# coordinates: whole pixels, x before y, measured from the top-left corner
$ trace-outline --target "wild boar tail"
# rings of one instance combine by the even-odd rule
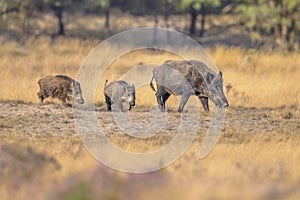
[[[105,88],[108,84],[108,80],[106,80],[104,86]]]
[[[153,85],[154,76],[153,76],[150,82],[150,86],[153,91],[156,92],[156,90],[154,86]]]

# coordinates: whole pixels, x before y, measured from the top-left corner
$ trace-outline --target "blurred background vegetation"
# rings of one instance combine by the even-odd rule
[[[46,35],[54,38],[58,36],[69,37],[89,38],[104,39],[109,36],[123,30],[136,27],[149,26],[156,26],[174,29],[189,34],[201,42],[206,43],[205,38],[213,36],[211,40],[222,40],[226,30],[236,30],[231,32],[231,40],[237,39],[236,45],[243,42],[244,38],[239,41],[232,32],[249,36],[250,43],[245,46],[258,48],[266,46],[273,49],[282,49],[292,51],[299,49],[300,9],[300,0],[182,0],[69,0],[0,0],[0,33],[3,39],[10,39],[21,41],[30,37],[38,37],[42,35]],[[140,20],[142,17],[144,21],[134,25],[136,20]]]

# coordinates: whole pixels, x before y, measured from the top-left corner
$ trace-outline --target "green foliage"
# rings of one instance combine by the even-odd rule
[[[288,42],[293,43],[293,39],[290,35],[294,35],[296,31],[299,31],[299,24],[298,19],[300,15],[300,0],[264,0],[250,1],[244,0],[238,4],[236,8],[236,12],[240,15],[241,21],[244,22],[245,26],[254,32],[258,33],[261,35],[274,35],[275,40],[279,39],[284,43]]]
[[[182,0],[182,4],[186,7],[189,7],[192,3],[194,7],[194,8],[198,10],[200,9],[202,3],[203,4],[207,6],[216,7],[217,7],[221,5],[221,0]]]
[[[18,18],[23,25],[25,30],[30,17],[36,16],[43,12],[54,12],[57,18],[63,23],[62,16],[62,12],[69,12],[105,14],[107,22],[109,22],[111,8],[117,8],[123,12],[128,12],[135,15],[164,15],[166,24],[169,16],[175,13],[180,14],[188,12],[193,16],[194,27],[196,27],[198,13],[202,15],[201,27],[204,27],[205,21],[204,19],[207,14],[219,12],[226,5],[230,5],[239,16],[240,21],[249,29],[250,35],[254,38],[259,38],[262,36],[274,36],[274,41],[279,39],[285,43],[293,43],[296,41],[300,26],[300,0],[142,0],[54,0],[0,0],[0,6],[1,26],[5,28],[5,22],[13,12],[13,17]]]
[[[108,9],[110,6],[110,0],[98,0],[101,7],[101,8],[106,9]]]

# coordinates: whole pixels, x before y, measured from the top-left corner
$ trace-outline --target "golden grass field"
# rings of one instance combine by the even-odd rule
[[[171,165],[158,171],[144,174],[131,174],[115,171],[98,162],[83,146],[74,126],[71,108],[62,107],[56,100],[49,99],[45,105],[40,105],[36,94],[39,90],[37,82],[41,77],[48,75],[65,74],[75,78],[80,66],[88,54],[99,43],[95,39],[59,38],[53,40],[47,37],[40,37],[36,39],[31,38],[22,44],[12,41],[1,40],[0,57],[0,150],[0,199],[146,199],[296,199],[300,197],[300,124],[300,86],[299,82],[300,72],[300,53],[288,53],[277,51],[256,51],[235,47],[218,46],[207,50],[219,69],[223,72],[224,84],[231,84],[232,88],[227,95],[230,106],[227,112],[227,121],[222,135],[212,152],[202,160],[198,156],[208,125],[210,115],[201,112],[205,123],[198,133],[193,144],[183,156]],[[98,117],[112,142],[129,151],[143,152],[162,147],[170,141],[170,135],[154,137],[147,140],[132,138],[122,134],[111,119],[111,114],[105,111],[103,88],[105,79],[116,80],[126,71],[142,63],[163,63],[164,60],[177,58],[176,56],[163,52],[136,51],[119,58],[108,69],[100,80],[95,99],[98,110]],[[148,86],[137,91],[137,105],[131,112],[147,123],[147,110],[156,104],[154,94]],[[168,103],[170,120],[176,121],[180,115],[175,112],[177,105],[176,98],[172,97]]]
[[[285,105],[298,105],[300,100],[299,94],[300,90],[298,83],[300,59],[298,53],[263,52],[249,53],[246,50],[238,48],[227,48],[219,46],[213,49],[208,49],[210,55],[220,70],[223,72],[225,85],[229,83],[233,86],[232,90],[227,94],[231,105],[236,106],[273,107]],[[87,55],[97,45],[96,41],[81,41],[78,39],[58,39],[53,41],[48,38],[40,38],[40,39],[29,41],[22,46],[12,41],[4,43],[1,48],[1,61],[0,66],[2,79],[0,80],[2,100],[20,100],[37,103],[38,99],[36,95],[38,88],[37,81],[44,76],[51,74],[66,74],[72,77],[76,77],[77,71]],[[126,71],[142,62],[161,63],[168,59],[179,59],[173,55],[154,53],[145,53],[145,51],[137,51],[122,57],[110,66],[99,85],[96,101],[103,100],[102,92],[105,79],[113,81],[119,78]]]

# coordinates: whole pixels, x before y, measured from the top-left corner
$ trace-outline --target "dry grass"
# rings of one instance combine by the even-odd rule
[[[1,77],[0,84],[0,99],[7,100],[11,99],[37,102],[36,94],[38,90],[37,79],[49,74],[65,74],[75,77],[79,67],[89,53],[100,41],[93,39],[80,39],[76,37],[87,38],[102,35],[104,40],[110,35],[127,29],[154,25],[154,20],[150,17],[134,17],[127,14],[120,13],[116,10],[111,17],[112,28],[108,31],[101,28],[104,24],[104,18],[95,16],[65,15],[66,33],[70,37],[66,39],[62,38],[52,39],[48,37],[24,37],[28,40],[20,39],[20,43],[0,37],[0,73]],[[225,47],[219,46],[207,51],[221,71],[223,71],[225,84],[230,83],[233,87],[228,96],[230,104],[234,106],[264,107],[268,106],[273,107],[284,105],[299,105],[300,101],[299,93],[300,89],[297,78],[300,74],[299,66],[300,62],[299,53],[288,53],[269,51],[261,51],[257,52],[236,47]],[[96,94],[96,102],[103,101],[103,86],[105,79],[115,80],[132,68],[144,64],[159,64],[168,59],[178,59],[178,56],[164,52],[135,51],[126,54],[113,62],[100,81]],[[56,31],[56,20],[50,13],[29,20],[31,34],[37,31],[41,33],[52,34]],[[208,18],[208,35],[210,30],[217,40],[219,36],[213,32],[215,26],[224,26],[236,23],[231,16],[218,17],[213,16]],[[189,19],[184,16],[171,16],[169,23],[170,28],[185,30]],[[143,97],[143,101],[139,102],[139,106],[154,104],[151,90],[146,87],[138,91],[138,96]],[[9,30],[20,34],[22,30],[18,21],[13,18],[6,24]],[[160,16],[158,26],[163,27],[165,23]],[[235,34],[244,32],[235,27]]]
[[[56,104],[39,105],[37,96],[38,88],[37,82],[41,77],[51,74],[67,74],[75,78],[80,65],[91,50],[97,45],[98,41],[90,39],[84,40],[76,38],[57,38],[53,40],[45,36],[22,43],[0,39],[0,138],[0,199],[32,199],[32,194],[37,199],[181,199],[263,199],[298,199],[300,184],[300,148],[299,127],[300,86],[298,82],[300,75],[300,58],[298,53],[268,52],[256,52],[235,47],[230,48],[221,46],[208,50],[212,58],[223,73],[225,84],[231,83],[232,87],[228,94],[230,107],[227,113],[227,123],[223,134],[216,146],[209,156],[202,160],[197,157],[205,135],[206,125],[199,131],[194,143],[188,151],[171,166],[156,172],[138,175],[121,173],[110,169],[98,163],[83,146],[73,124],[71,108],[64,108]],[[166,136],[162,135],[145,140],[130,138],[119,133],[103,110],[103,86],[105,79],[116,80],[129,70],[139,65],[151,63],[161,63],[167,59],[177,59],[178,57],[166,52],[151,52],[143,50],[129,53],[116,60],[107,70],[99,82],[95,100],[100,107],[99,118],[105,127],[113,127],[108,134],[111,141],[128,151],[144,152],[162,147],[170,140],[170,135]],[[142,120],[147,118],[145,110],[156,104],[153,91],[146,85],[137,91],[137,104],[132,113]],[[70,23],[68,28],[78,32],[87,23],[79,19],[79,26]],[[103,23],[103,19],[89,23],[90,34],[97,26]],[[179,106],[173,96],[167,105],[172,108]],[[126,18],[125,26],[133,23],[132,18]],[[170,116],[178,119],[179,115],[169,111]],[[41,21],[40,27],[52,29]],[[209,115],[201,113],[205,120]]]
[[[86,56],[91,49],[86,49],[87,45],[77,39],[71,40],[58,39],[54,41],[48,38],[41,38],[37,40],[29,40],[25,45],[20,45],[12,41],[3,44],[1,50],[1,91],[0,98],[5,100],[10,99],[37,102],[36,95],[38,88],[37,81],[44,76],[52,74],[52,75],[59,74],[67,74],[71,76],[76,76],[76,72],[85,56]]]
[[[234,106],[265,107],[273,107],[285,105],[299,105],[300,101],[299,93],[300,89],[297,78],[300,76],[300,59],[297,53],[265,52],[248,52],[243,49],[235,48],[216,47],[215,49],[209,49],[209,53],[221,71],[223,71],[225,85],[229,83],[234,87],[228,94],[230,104]],[[13,41],[7,42],[2,41],[0,68],[0,73],[1,77],[0,84],[0,99],[4,100],[8,100],[12,99],[25,101],[38,102],[36,94],[38,90],[37,82],[41,77],[51,74],[66,74],[76,78],[77,71],[87,55],[96,45],[96,41],[73,39],[64,39],[60,38],[53,41],[48,38],[41,38],[27,41],[24,45],[20,45]],[[103,101],[103,87],[105,79],[112,81],[116,80],[129,70],[137,66],[144,64],[159,64],[168,59],[178,59],[178,56],[170,54],[166,52],[160,53],[140,50],[125,55],[116,60],[107,70],[100,81],[99,86],[96,92],[96,102]],[[154,105],[155,99],[151,97],[153,93],[149,87],[145,86],[144,88],[137,91],[137,98],[143,100],[137,105],[144,106]]]
[[[266,199],[283,198],[296,199],[299,194],[300,182],[300,174],[298,168],[300,163],[299,134],[299,123],[300,115],[299,111],[292,108],[233,108],[228,111],[226,129],[213,151],[204,159],[198,159],[199,151],[203,141],[205,129],[199,130],[193,144],[183,156],[168,167],[155,172],[136,175],[119,172],[108,168],[97,162],[82,145],[80,139],[75,131],[70,108],[62,109],[54,104],[48,104],[43,106],[13,102],[1,102],[0,121],[2,143],[0,143],[1,155],[0,193],[1,199],[31,199],[34,193],[36,199],[126,199],[154,199],[158,198],[167,199],[196,199],[200,197],[207,199]],[[113,129],[109,134],[110,140],[121,148],[134,152],[148,152],[166,145],[171,137],[162,135],[144,140],[130,137],[120,133],[118,129]],[[112,124],[110,119],[111,113],[99,112],[99,119],[103,122],[102,126],[107,130],[116,125]],[[170,120],[177,121],[178,113],[169,113]],[[138,113],[137,119],[143,120],[147,117],[147,113]]]
[[[246,52],[245,50],[237,48],[224,48],[217,48],[210,53],[220,70],[224,71],[224,81],[232,84],[234,90],[229,93],[229,98],[234,105],[250,106],[257,107],[272,107],[286,105],[299,105],[300,101],[300,87],[297,86],[297,78],[300,74],[299,65],[300,64],[299,53],[265,52]]]

